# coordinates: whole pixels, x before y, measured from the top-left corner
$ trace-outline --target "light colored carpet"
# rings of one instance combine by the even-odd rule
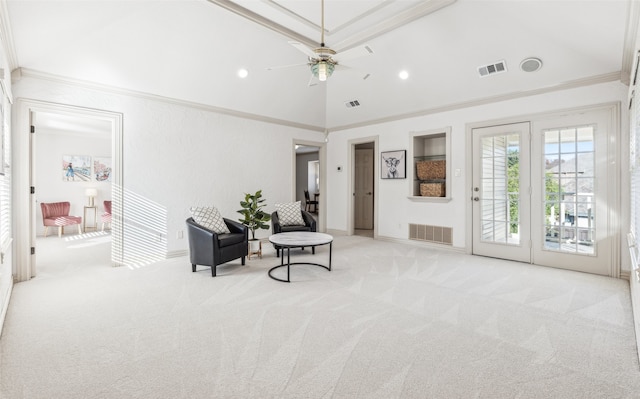
[[[0,398],[528,398],[640,398],[640,379],[627,281],[381,241],[355,237],[335,237],[332,272],[313,266],[294,266],[290,285],[268,279],[267,270],[278,262],[269,245],[264,258],[248,260],[244,268],[237,261],[218,269],[218,277],[212,279],[209,268],[191,274],[188,258],[172,259],[137,268],[108,267],[108,237],[67,241],[51,238],[39,243],[39,277],[15,286],[0,344]],[[295,251],[295,260],[311,259],[322,263],[327,260],[327,247],[319,247],[314,257]]]

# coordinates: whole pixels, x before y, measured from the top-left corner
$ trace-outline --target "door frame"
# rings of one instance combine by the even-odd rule
[[[348,141],[348,157],[347,164],[349,165],[348,184],[348,189],[346,193],[347,213],[347,235],[354,235],[354,230],[355,201],[353,195],[355,188],[355,153],[356,145],[373,142],[374,146],[373,155],[373,166],[374,172],[373,176],[374,180],[373,197],[374,204],[373,209],[373,237],[378,238],[378,210],[379,202],[377,198],[378,186],[376,183],[379,179],[379,161],[377,156],[379,145],[379,136],[372,136],[354,139]]]
[[[622,200],[620,191],[621,177],[619,171],[624,162],[621,162],[621,102],[608,102],[586,106],[568,108],[552,111],[529,114],[498,119],[469,123],[465,125],[466,134],[465,141],[466,149],[465,154],[467,159],[472,159],[473,143],[472,133],[474,129],[483,127],[524,122],[530,122],[532,127],[531,131],[533,136],[535,124],[548,119],[553,119],[571,113],[575,113],[595,111],[605,111],[609,112],[611,130],[608,134],[608,161],[607,175],[609,187],[607,200],[609,205],[606,216],[609,222],[607,234],[611,237],[611,249],[609,277],[619,278],[621,273],[621,215],[623,211]],[[472,162],[466,162],[465,171],[468,178],[466,182],[465,197],[466,197],[465,218],[467,226],[472,226],[473,220],[472,203],[473,199]],[[467,227],[465,237],[465,253],[472,254],[472,229]]]
[[[12,176],[14,183],[12,198],[13,208],[13,230],[15,246],[14,250],[15,268],[14,272],[16,281],[25,281],[36,276],[35,254],[31,254],[31,248],[36,246],[36,215],[35,194],[30,194],[30,187],[34,185],[33,174],[35,167],[35,160],[32,155],[33,136],[30,132],[32,114],[41,112],[74,115],[104,120],[111,122],[111,147],[113,171],[112,178],[112,197],[113,205],[111,262],[113,266],[123,265],[123,225],[122,221],[123,193],[122,167],[123,163],[123,114],[114,112],[36,100],[20,98],[16,101],[15,112],[16,122],[13,126],[12,131],[13,152],[15,161]]]
[[[318,207],[317,220],[318,224],[317,228],[318,232],[326,232],[326,199],[327,195],[326,184],[326,142],[319,142],[293,138],[292,143],[292,164],[291,168],[292,172],[291,177],[291,195],[292,201],[296,201],[296,178],[297,174],[296,159],[296,145],[318,147],[319,151],[318,157],[320,174],[320,180],[319,189],[321,194],[318,199]]]

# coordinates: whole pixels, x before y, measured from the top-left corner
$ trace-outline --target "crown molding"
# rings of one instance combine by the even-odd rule
[[[307,130],[321,132],[325,133],[325,128],[321,126],[309,125],[281,119],[219,107],[201,103],[177,99],[118,87],[81,80],[24,68],[19,68],[12,71],[12,81],[18,81],[23,78],[33,78],[50,81],[67,85],[119,95],[135,97],[147,100],[162,102],[170,104],[188,107],[230,116],[262,122]]]
[[[458,0],[431,0],[422,2],[416,6],[411,8],[388,19],[361,31],[357,34],[349,36],[350,38],[337,43],[334,46],[336,51],[340,52],[354,47],[363,44],[369,40],[373,39],[409,23],[435,12],[456,2]]]
[[[365,43],[365,42],[439,10],[456,2],[458,0],[426,0],[419,3],[419,4],[363,30],[349,38],[336,43],[331,47],[338,52],[343,51]],[[318,41],[303,35],[241,6],[230,0],[206,0],[212,3],[282,35],[289,39],[303,43],[313,49],[318,46]],[[268,4],[294,19],[308,26],[316,26],[320,32],[320,27],[288,9],[272,1],[267,1]],[[360,18],[376,12],[388,4],[384,3],[370,10],[366,13],[338,27],[327,34],[334,34]]]
[[[221,7],[251,21],[285,36],[286,37],[304,44],[311,48],[317,47],[318,42],[296,32],[279,24],[272,21],[229,0],[207,0],[208,2]]]
[[[255,114],[194,102],[167,97],[158,95],[75,79],[20,67],[12,72],[12,81],[17,81],[24,77],[28,77],[55,82],[88,89],[173,104],[246,119],[324,133],[326,134],[341,131],[429,115],[510,100],[548,93],[615,81],[620,81],[621,73],[620,71],[574,80],[559,84],[531,90],[521,91],[467,101],[431,108],[364,121],[352,124],[326,128],[321,126],[309,125],[281,119]]]
[[[636,44],[638,40],[638,28],[640,17],[640,3],[636,1],[629,1],[628,8],[628,17],[626,27],[623,48],[622,67],[620,79],[625,85],[630,86],[631,78],[633,72],[634,64],[636,60]]]
[[[621,71],[574,80],[559,84],[536,89],[515,92],[472,100],[433,108],[425,109],[409,113],[399,114],[377,119],[365,121],[358,123],[333,127],[326,129],[330,132],[334,132],[369,126],[379,124],[418,117],[445,112],[478,106],[504,101],[575,88],[616,81],[620,81]]]

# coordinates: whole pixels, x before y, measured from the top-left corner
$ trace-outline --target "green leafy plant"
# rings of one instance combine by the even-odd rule
[[[245,193],[245,197],[243,201],[240,201],[240,204],[243,209],[236,211],[244,217],[238,220],[243,224],[248,227],[251,232],[251,239],[255,241],[255,231],[259,229],[269,229],[270,226],[266,223],[271,219],[270,215],[262,210],[265,205],[264,203],[266,200],[262,198],[262,193],[260,189],[254,194]]]

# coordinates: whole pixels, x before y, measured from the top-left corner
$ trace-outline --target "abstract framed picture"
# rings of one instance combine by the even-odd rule
[[[62,160],[62,180],[68,182],[91,181],[91,156],[81,155],[63,155]]]
[[[398,150],[396,151],[391,151],[381,152],[381,179],[406,179],[406,150]]]
[[[111,182],[111,174],[112,170],[111,159],[110,157],[94,157],[93,166],[94,180],[100,182]]]

